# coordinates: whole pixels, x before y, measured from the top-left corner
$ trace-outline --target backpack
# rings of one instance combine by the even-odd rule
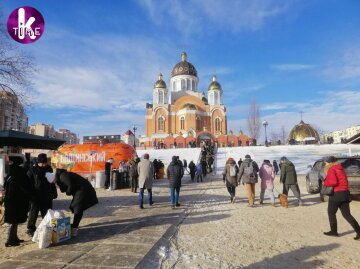
[[[254,178],[256,177],[254,172],[253,161],[251,161],[244,169],[244,174],[249,175],[249,178]]]
[[[232,177],[236,176],[236,170],[235,165],[230,165],[230,176]]]

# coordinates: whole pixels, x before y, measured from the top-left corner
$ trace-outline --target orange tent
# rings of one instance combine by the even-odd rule
[[[124,161],[126,162],[134,156],[136,152],[132,146],[124,143],[110,143],[106,144],[90,143],[85,143],[87,144],[67,145],[61,146],[58,150],[53,153],[51,160],[52,165],[58,167],[66,166],[68,170],[85,176],[90,174],[90,172],[94,175],[98,171],[104,171],[105,163],[108,159],[113,158],[114,162],[113,167],[117,169],[119,161]]]

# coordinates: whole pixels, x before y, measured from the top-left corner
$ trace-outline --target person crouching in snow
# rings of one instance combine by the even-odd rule
[[[259,176],[261,179],[261,185],[260,200],[260,204],[263,204],[265,190],[267,190],[271,201],[271,205],[275,207],[275,199],[273,191],[274,187],[273,181],[274,181],[275,176],[275,172],[269,160],[264,160],[259,172]]]
[[[73,236],[77,236],[78,227],[81,220],[83,216],[83,211],[93,206],[98,203],[98,201],[95,190],[92,186],[89,181],[77,174],[72,172],[69,172],[63,169],[57,169],[55,176],[55,182],[59,187],[61,192],[65,193],[69,196],[74,196],[69,207],[74,216],[73,222],[71,226],[72,227],[71,234]]]
[[[224,184],[226,181],[226,186],[230,196],[231,203],[234,203],[235,201],[235,190],[238,185],[237,178],[237,177],[239,170],[238,166],[237,166],[235,161],[233,158],[229,158],[226,163],[223,174],[223,178]]]

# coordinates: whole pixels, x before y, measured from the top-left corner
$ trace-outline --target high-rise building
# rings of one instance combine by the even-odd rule
[[[70,130],[66,129],[59,129],[59,130],[56,135],[56,138],[61,139],[66,141],[65,145],[66,144],[79,144],[79,140],[80,141],[77,135],[76,134],[71,132]]]
[[[23,106],[20,102],[18,98],[15,94],[5,91],[0,91],[0,130],[15,130],[19,131],[26,132],[28,124],[28,118],[26,114]]]
[[[79,144],[79,139],[76,134],[67,129],[59,129],[59,131],[56,131],[53,125],[49,124],[40,123],[36,123],[28,127],[28,133],[35,135],[43,136],[46,137],[59,139],[67,141],[64,143],[67,144]]]

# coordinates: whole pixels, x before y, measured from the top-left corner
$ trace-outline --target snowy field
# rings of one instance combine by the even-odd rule
[[[312,165],[317,160],[325,156],[331,155],[344,156],[351,154],[360,156],[360,145],[352,145],[336,144],[334,145],[305,145],[279,146],[263,147],[265,146],[246,147],[219,148],[218,151],[216,163],[216,173],[219,174],[223,171],[226,160],[230,157],[234,158],[236,161],[240,158],[244,159],[245,155],[249,154],[260,166],[265,158],[271,161],[275,160],[279,161],[282,156],[286,156],[289,160],[293,162],[299,175],[300,174],[305,174],[309,170],[308,165]],[[186,159],[188,163],[192,160],[197,163],[200,152],[200,148],[187,148],[183,149],[174,149],[152,150],[137,150],[138,155],[142,157],[144,153],[149,153],[151,159],[161,159],[166,167],[171,161],[171,157],[175,155],[179,156],[181,160]]]

